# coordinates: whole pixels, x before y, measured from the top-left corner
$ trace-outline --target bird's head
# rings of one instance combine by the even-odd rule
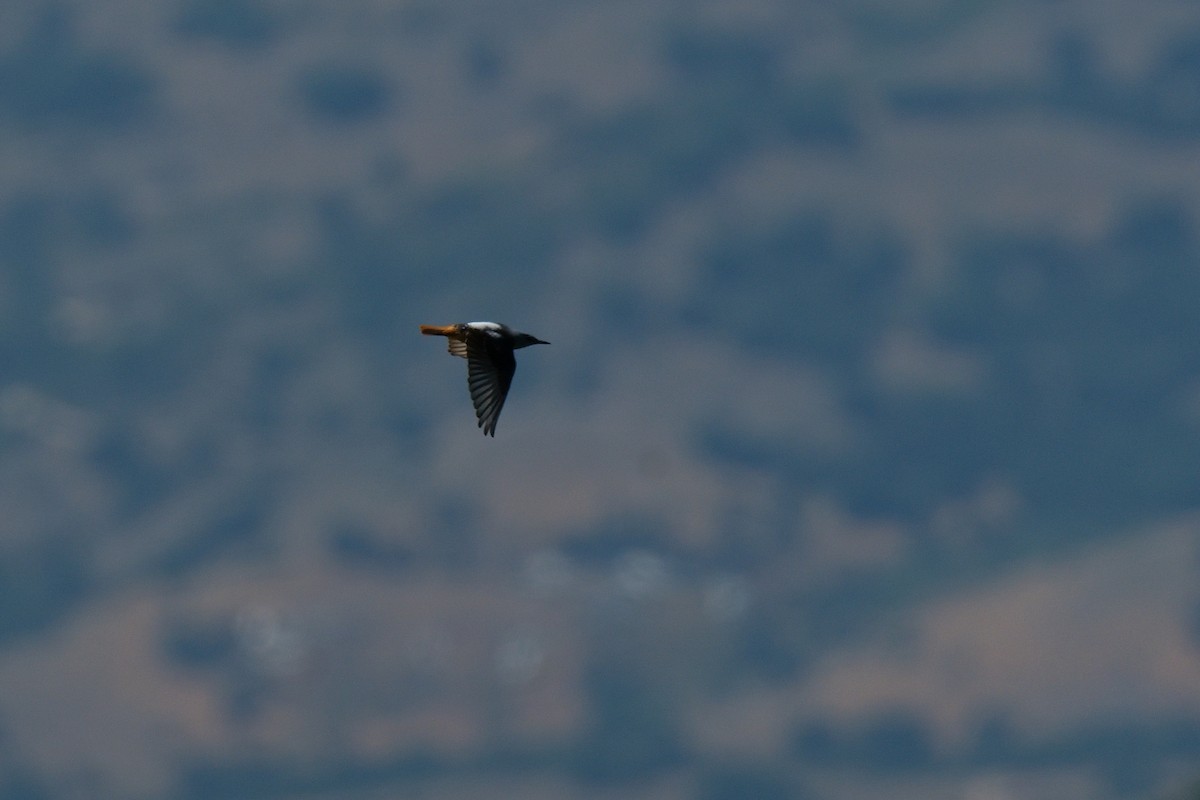
[[[531,335],[524,333],[516,333],[514,336],[513,348],[518,349],[537,344],[550,344],[549,342],[541,340]]]

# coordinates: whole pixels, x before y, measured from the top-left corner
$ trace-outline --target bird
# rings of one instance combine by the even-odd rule
[[[468,384],[478,423],[484,434],[494,437],[496,424],[510,387],[516,367],[514,350],[537,344],[551,344],[528,334],[515,331],[506,325],[493,322],[470,322],[441,326],[419,325],[422,334],[448,337],[448,349],[450,354],[468,359]]]

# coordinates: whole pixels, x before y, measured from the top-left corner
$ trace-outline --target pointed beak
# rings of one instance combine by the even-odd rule
[[[536,342],[538,344],[545,344],[549,346],[550,342],[538,339]]]

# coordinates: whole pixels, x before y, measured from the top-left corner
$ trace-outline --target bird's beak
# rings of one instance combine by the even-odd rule
[[[536,342],[538,344],[545,344],[549,346],[550,342],[538,339]]]

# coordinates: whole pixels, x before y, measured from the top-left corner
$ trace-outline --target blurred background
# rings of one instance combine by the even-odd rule
[[[6,0],[0,21],[0,800],[304,798],[764,800],[1196,800],[1200,785],[1200,6],[1181,0],[610,0]],[[494,441],[477,431],[461,362],[416,325],[500,321],[554,343],[525,351]]]

